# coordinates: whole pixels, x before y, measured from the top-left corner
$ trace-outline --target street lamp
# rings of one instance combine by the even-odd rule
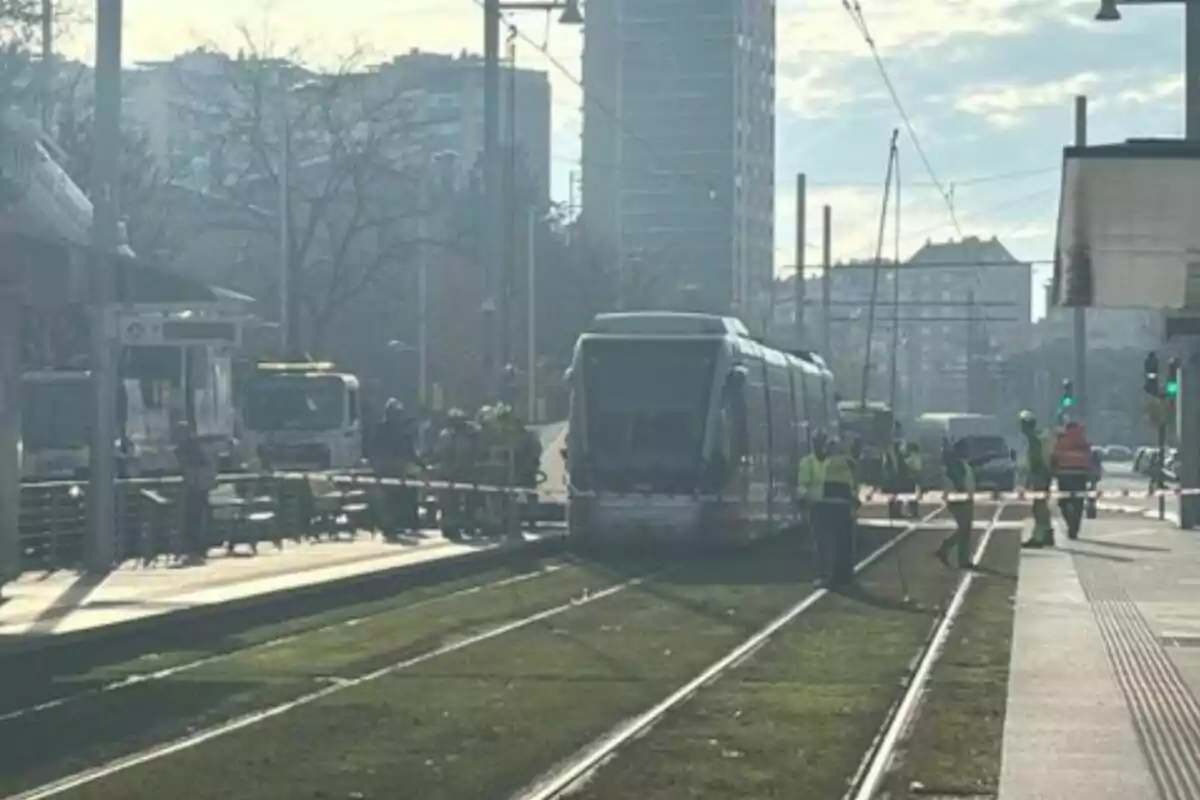
[[[500,35],[503,11],[561,11],[560,24],[579,25],[584,21],[578,0],[545,0],[524,2],[520,0],[484,0],[484,67],[483,82],[484,134],[483,139],[484,233],[480,259],[483,272],[484,298],[481,308],[483,319],[482,351],[485,382],[492,383],[498,376],[493,373],[492,355],[496,337],[493,332],[496,304],[494,281],[495,261],[504,257],[502,182],[502,161],[500,157],[499,114],[500,73]]]
[[[1095,16],[1095,20],[1100,21],[1118,21],[1122,18],[1117,5],[1117,0],[1101,0],[1100,7]]]
[[[1169,3],[1183,3],[1185,10],[1184,52],[1185,56],[1185,139],[1191,146],[1200,142],[1200,0],[1102,0],[1095,18],[1100,21],[1120,21],[1119,5],[1147,5]],[[1185,381],[1178,400],[1180,410],[1179,417],[1180,449],[1182,464],[1180,472],[1181,484],[1184,489],[1190,489],[1200,485],[1200,386],[1198,381]],[[1200,497],[1186,495],[1180,498],[1180,527],[1186,529],[1194,528],[1200,520]],[[1187,343],[1188,355],[1184,378],[1200,368],[1200,347],[1194,340]]]
[[[1138,5],[1142,6],[1172,4],[1183,4],[1185,9],[1185,117],[1186,123],[1185,140],[1200,140],[1200,3],[1195,0],[1100,0],[1100,5],[1094,18],[1098,21],[1105,22],[1121,21],[1122,17],[1118,7],[1122,5]]]

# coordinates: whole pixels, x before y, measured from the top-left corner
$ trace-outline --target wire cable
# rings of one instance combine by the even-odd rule
[[[963,237],[954,206],[952,194],[938,177],[915,129],[879,52],[866,20],[864,13],[858,0],[842,0],[843,7],[851,17],[869,49],[887,90],[905,128],[908,137],[919,157],[930,181],[943,198],[959,238]]]

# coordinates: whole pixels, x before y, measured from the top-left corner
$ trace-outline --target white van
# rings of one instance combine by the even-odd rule
[[[941,455],[944,443],[966,440],[968,460],[974,470],[977,488],[1010,491],[1016,483],[1016,465],[1012,450],[1002,433],[1002,428],[997,418],[991,415],[964,413],[930,413],[919,416],[913,424],[910,438],[920,446],[923,457],[922,485],[931,489],[941,488],[942,479]]]

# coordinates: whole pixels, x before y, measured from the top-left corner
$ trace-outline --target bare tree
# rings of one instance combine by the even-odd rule
[[[180,98],[176,110],[190,117],[202,144],[205,177],[193,188],[212,209],[222,208],[208,226],[243,238],[244,264],[257,273],[247,289],[277,297],[281,267],[279,250],[286,219],[291,330],[289,351],[321,351],[334,326],[363,295],[403,270],[412,257],[414,235],[408,230],[422,212],[419,199],[420,168],[405,163],[403,143],[411,128],[402,87],[361,68],[357,54],[347,58],[334,70],[317,71],[304,67],[297,60],[272,57],[257,50],[247,34],[246,48],[235,55],[207,51],[209,69],[192,73],[180,69],[175,76]]]
[[[43,88],[37,72],[39,58],[37,54],[43,42],[43,13],[46,5],[40,0],[0,0],[0,105],[11,107],[16,106],[32,113],[40,98]],[[87,3],[83,0],[57,0],[50,5],[51,18],[50,30],[62,32],[86,20]],[[44,88],[53,96],[53,86]],[[55,58],[53,63],[58,64],[62,59]]]

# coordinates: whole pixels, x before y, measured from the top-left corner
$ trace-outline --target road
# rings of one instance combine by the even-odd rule
[[[1104,474],[1099,486],[1100,490],[1125,491],[1143,493],[1147,491],[1149,484],[1148,478],[1134,471],[1132,462],[1106,462],[1104,466]],[[1100,506],[1112,509],[1122,509],[1152,513],[1156,512],[1158,507],[1157,498],[1144,497],[1125,497],[1101,498]],[[1178,520],[1178,500],[1174,498],[1167,498],[1165,505],[1166,514],[1168,519]]]

